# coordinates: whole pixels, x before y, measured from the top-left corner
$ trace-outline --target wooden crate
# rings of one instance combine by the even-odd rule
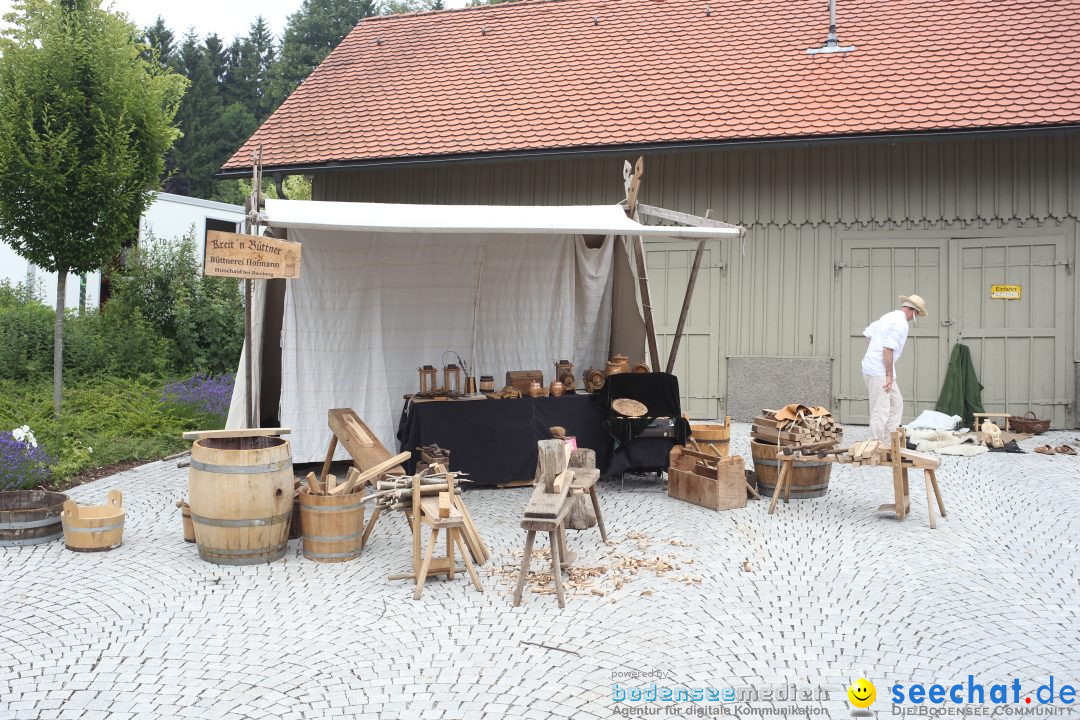
[[[668,493],[671,497],[714,510],[725,510],[745,507],[747,502],[747,494],[745,482],[745,466],[741,457],[735,456],[719,461],[714,468],[702,463],[697,463],[693,470],[680,469],[677,465],[684,465],[685,458],[668,469]]]

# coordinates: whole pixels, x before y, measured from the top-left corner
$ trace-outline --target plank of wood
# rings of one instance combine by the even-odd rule
[[[443,518],[447,518],[450,516],[451,504],[451,496],[450,492],[440,492],[438,496],[438,517]]]
[[[329,474],[326,479],[325,490],[327,494],[332,494],[337,485],[337,479],[335,475]]]
[[[351,408],[336,408],[328,411],[328,426],[352,458],[354,463],[360,470],[365,471],[384,462],[391,457],[391,453],[378,439]],[[400,467],[390,468],[399,474],[404,474],[404,469]]]
[[[905,449],[901,449],[901,455],[902,459],[909,460],[915,467],[936,470],[940,465],[940,459],[933,455]]]
[[[438,496],[426,496],[420,498],[421,520],[428,524],[442,527],[457,524],[463,524],[463,519],[460,511],[452,506],[448,507],[448,515],[444,517],[440,517],[441,507]]]
[[[647,269],[643,244],[641,236],[634,236],[632,241],[639,282],[639,289],[645,323],[646,337],[653,368],[658,368],[661,361],[658,350]]]
[[[319,495],[323,493],[321,484],[314,472],[310,472],[306,477],[309,494]]]
[[[213,438],[237,438],[275,436],[292,433],[290,428],[250,428],[248,429],[229,429],[183,432],[182,437],[186,440],[195,440]]]
[[[411,453],[407,452],[403,452],[388,459],[354,476],[351,480],[336,487],[332,494],[339,494],[351,492],[368,481],[377,477],[382,474],[399,467],[401,463],[407,460],[411,457]]]
[[[557,516],[572,485],[574,470],[568,467],[571,450],[569,446],[558,441],[546,440],[538,442],[538,475],[536,487],[525,509],[525,516],[545,518]],[[558,472],[550,482],[550,491],[548,478],[557,468]]]
[[[686,321],[689,311],[705,247],[705,239],[701,238],[698,243],[693,261],[674,337],[672,338],[666,368],[667,373],[673,373],[676,360]]]
[[[737,229],[740,227],[712,219],[710,215],[712,211],[708,210],[705,217],[698,216],[686,213],[653,206],[642,203],[637,203],[636,208],[641,214],[680,223],[684,225],[698,227],[713,227],[733,229]]]
[[[455,507],[461,512],[463,521],[463,538],[474,561],[479,565],[483,565],[490,557],[490,553],[479,532],[461,496],[455,496],[453,500]]]
[[[506,489],[533,486],[535,481],[531,480],[522,480],[520,481],[516,481],[508,482],[496,485],[497,489]]]
[[[322,468],[320,475],[320,479],[325,479],[329,473],[338,442],[337,436],[332,434]]]

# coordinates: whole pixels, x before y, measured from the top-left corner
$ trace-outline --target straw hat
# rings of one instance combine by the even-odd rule
[[[918,295],[914,294],[909,296],[899,296],[899,299],[901,306],[907,306],[916,310],[919,317],[926,317],[927,313],[925,301]]]

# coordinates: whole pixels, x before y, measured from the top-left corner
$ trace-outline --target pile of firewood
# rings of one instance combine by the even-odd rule
[[[376,509],[380,511],[394,510],[408,512],[412,511],[414,479],[418,480],[420,497],[438,496],[440,518],[449,516],[451,507],[461,513],[463,525],[461,529],[461,536],[474,561],[481,566],[490,558],[490,551],[484,542],[461,496],[460,482],[472,482],[463,477],[464,473],[447,471],[443,465],[434,464],[415,475],[387,475],[372,486],[373,492],[363,498],[362,502],[374,501]]]
[[[827,414],[816,416],[801,414],[793,419],[780,419],[775,416],[777,411],[765,409],[755,418],[751,433],[752,438],[764,443],[783,446],[796,446],[806,449],[813,447],[829,447],[838,443],[843,437],[843,427]]]
[[[384,510],[410,510],[412,506],[413,484],[413,475],[388,475],[382,480],[376,482],[373,488],[374,492],[364,498],[364,502],[372,500]],[[420,496],[436,496],[449,492],[448,472],[428,472],[420,475]],[[454,473],[454,495],[461,495],[461,488],[456,484],[470,481],[461,477],[461,473]]]

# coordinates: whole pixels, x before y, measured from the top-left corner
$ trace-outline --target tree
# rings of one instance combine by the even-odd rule
[[[223,108],[220,90],[209,55],[193,33],[187,33],[179,53],[181,70],[191,84],[181,103],[176,118],[183,133],[172,154],[177,170],[168,180],[166,188],[169,192],[209,199],[214,187],[214,174],[220,166],[223,145],[221,135]]]
[[[300,10],[289,16],[282,41],[280,59],[275,69],[271,104],[275,107],[287,97],[344,38],[361,19],[378,14],[377,0],[304,0]]]
[[[143,41],[147,46],[143,52],[143,57],[149,61],[153,59],[160,63],[165,67],[175,71],[179,69],[179,60],[176,55],[175,38],[174,34],[165,24],[163,17],[158,16],[154,24],[145,29]]]
[[[95,0],[22,0],[5,19],[10,25],[0,42],[0,232],[22,257],[58,275],[54,335],[54,412],[60,414],[63,363],[62,337],[67,275],[97,270],[117,254],[125,240],[132,238],[163,172],[165,154],[180,134],[173,122],[185,85],[184,79],[142,56],[136,28],[118,15],[100,9]]]

